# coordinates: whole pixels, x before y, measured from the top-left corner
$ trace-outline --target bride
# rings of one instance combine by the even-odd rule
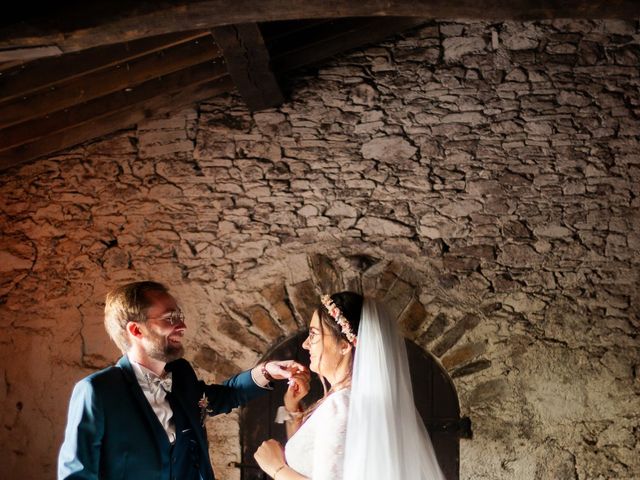
[[[308,336],[302,346],[310,353],[310,370],[319,375],[325,387],[325,396],[305,411],[299,403],[309,391],[309,372],[297,372],[291,381],[278,417],[286,422],[289,439],[284,449],[275,439],[264,441],[254,455],[261,469],[275,480],[444,480],[428,435],[414,404],[406,351],[403,339],[397,333],[395,324],[374,301],[352,292],[342,292],[329,296],[325,295],[312,317]]]

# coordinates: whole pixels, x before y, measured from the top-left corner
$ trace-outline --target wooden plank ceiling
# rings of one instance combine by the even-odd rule
[[[54,55],[59,51],[66,53],[108,44],[163,34],[197,29],[208,30],[218,26],[302,19],[323,19],[352,17],[399,16],[435,19],[457,18],[497,20],[513,19],[526,20],[561,18],[608,18],[633,19],[638,17],[639,0],[356,0],[136,0],[63,0],[55,2],[37,2],[23,0],[11,3],[11,9],[5,8],[0,18],[0,51],[9,59]]]
[[[373,18],[285,21],[266,24],[248,24],[214,27],[213,29],[172,33],[30,60],[11,60],[0,65],[0,171],[116,131],[134,126],[145,118],[165,114],[227,92],[238,91],[251,110],[258,110],[280,105],[284,100],[281,82],[299,67],[315,64],[334,55],[408,29],[425,21],[414,18],[381,17]]]
[[[339,53],[375,42],[423,23],[429,18],[517,19],[564,18],[640,18],[640,2],[636,0],[480,0],[384,0],[324,0],[320,2],[305,0],[151,0],[106,0],[35,3],[24,0],[0,17],[0,171],[136,124],[146,118],[169,113],[183,107],[236,89],[252,111],[277,106],[284,101],[283,84],[300,67],[319,63]]]

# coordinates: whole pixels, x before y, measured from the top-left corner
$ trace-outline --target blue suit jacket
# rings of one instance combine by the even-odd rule
[[[116,365],[90,375],[76,384],[71,397],[65,438],[60,451],[58,465],[58,479],[168,480],[170,469],[169,442],[167,435],[141,390],[127,356],[123,356]],[[181,359],[167,364],[166,370],[173,372],[172,392],[185,411],[196,434],[201,451],[202,464],[201,473],[204,480],[214,480],[208,449],[205,429],[201,422],[199,402],[204,393],[209,401],[210,415],[226,413],[267,391],[254,383],[249,370],[231,378],[219,385],[208,385],[198,380],[191,366],[186,360]]]

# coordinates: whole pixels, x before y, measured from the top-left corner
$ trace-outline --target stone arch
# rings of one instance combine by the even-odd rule
[[[247,357],[251,352],[258,358],[271,346],[291,335],[305,329],[321,293],[345,290],[358,291],[381,302],[398,323],[403,335],[434,356],[454,379],[489,368],[490,362],[485,356],[487,339],[464,344],[465,335],[481,325],[483,320],[501,307],[488,293],[487,281],[480,274],[454,275],[436,258],[422,257],[419,261],[399,254],[392,255],[377,249],[366,249],[364,254],[355,247],[339,249],[335,252],[293,253],[275,258],[267,267],[248,270],[236,276],[234,281],[211,297],[216,300],[217,310],[214,314],[215,322],[205,326],[225,335],[238,345],[234,349],[220,350],[220,354],[229,358]],[[231,364],[228,373],[232,373],[233,369]]]
[[[471,436],[469,419],[461,419],[458,398],[452,379],[472,374],[489,367],[492,362],[481,358],[484,351],[483,343],[461,344],[464,335],[479,325],[482,317],[481,298],[474,304],[464,304],[458,301],[455,290],[460,287],[459,281],[442,274],[442,269],[425,261],[422,269],[415,268],[415,262],[404,261],[400,256],[383,259],[373,253],[354,253],[339,256],[320,253],[291,255],[284,260],[278,276],[272,271],[265,277],[275,281],[261,290],[259,295],[248,294],[243,304],[234,303],[234,312],[243,312],[245,323],[254,333],[271,339],[269,352],[263,358],[289,351],[295,353],[295,342],[299,347],[305,334],[306,324],[318,301],[319,293],[345,290],[359,291],[382,302],[393,316],[398,319],[400,329],[408,341],[408,349],[415,365],[420,365],[415,371],[430,371],[431,379],[418,378],[415,382],[417,386],[416,401],[425,405],[432,404],[433,386],[437,383],[437,390],[446,391],[450,399],[443,410],[422,414],[436,442],[441,446],[447,444],[449,459],[446,467],[448,478],[458,478],[459,466],[459,438]],[[258,476],[251,476],[254,446],[244,438],[247,432],[253,432],[261,439],[283,436],[285,431],[278,432],[270,413],[280,404],[282,392],[276,391],[258,410],[244,409],[240,416],[240,434],[243,447],[243,457],[239,467],[246,467],[242,478],[262,478]],[[258,434],[256,425],[266,425]]]

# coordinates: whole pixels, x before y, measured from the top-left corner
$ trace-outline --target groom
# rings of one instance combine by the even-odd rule
[[[214,480],[208,449],[204,420],[205,416],[225,413],[268,391],[270,381],[289,378],[293,372],[305,368],[293,361],[269,362],[232,377],[219,385],[208,385],[198,380],[190,363],[182,358],[184,351],[182,341],[186,327],[184,315],[164,285],[148,281],[128,284],[115,289],[107,295],[105,307],[105,326],[109,335],[124,354],[116,365],[88,376],[76,384],[71,397],[66,430],[58,461],[58,479]]]

